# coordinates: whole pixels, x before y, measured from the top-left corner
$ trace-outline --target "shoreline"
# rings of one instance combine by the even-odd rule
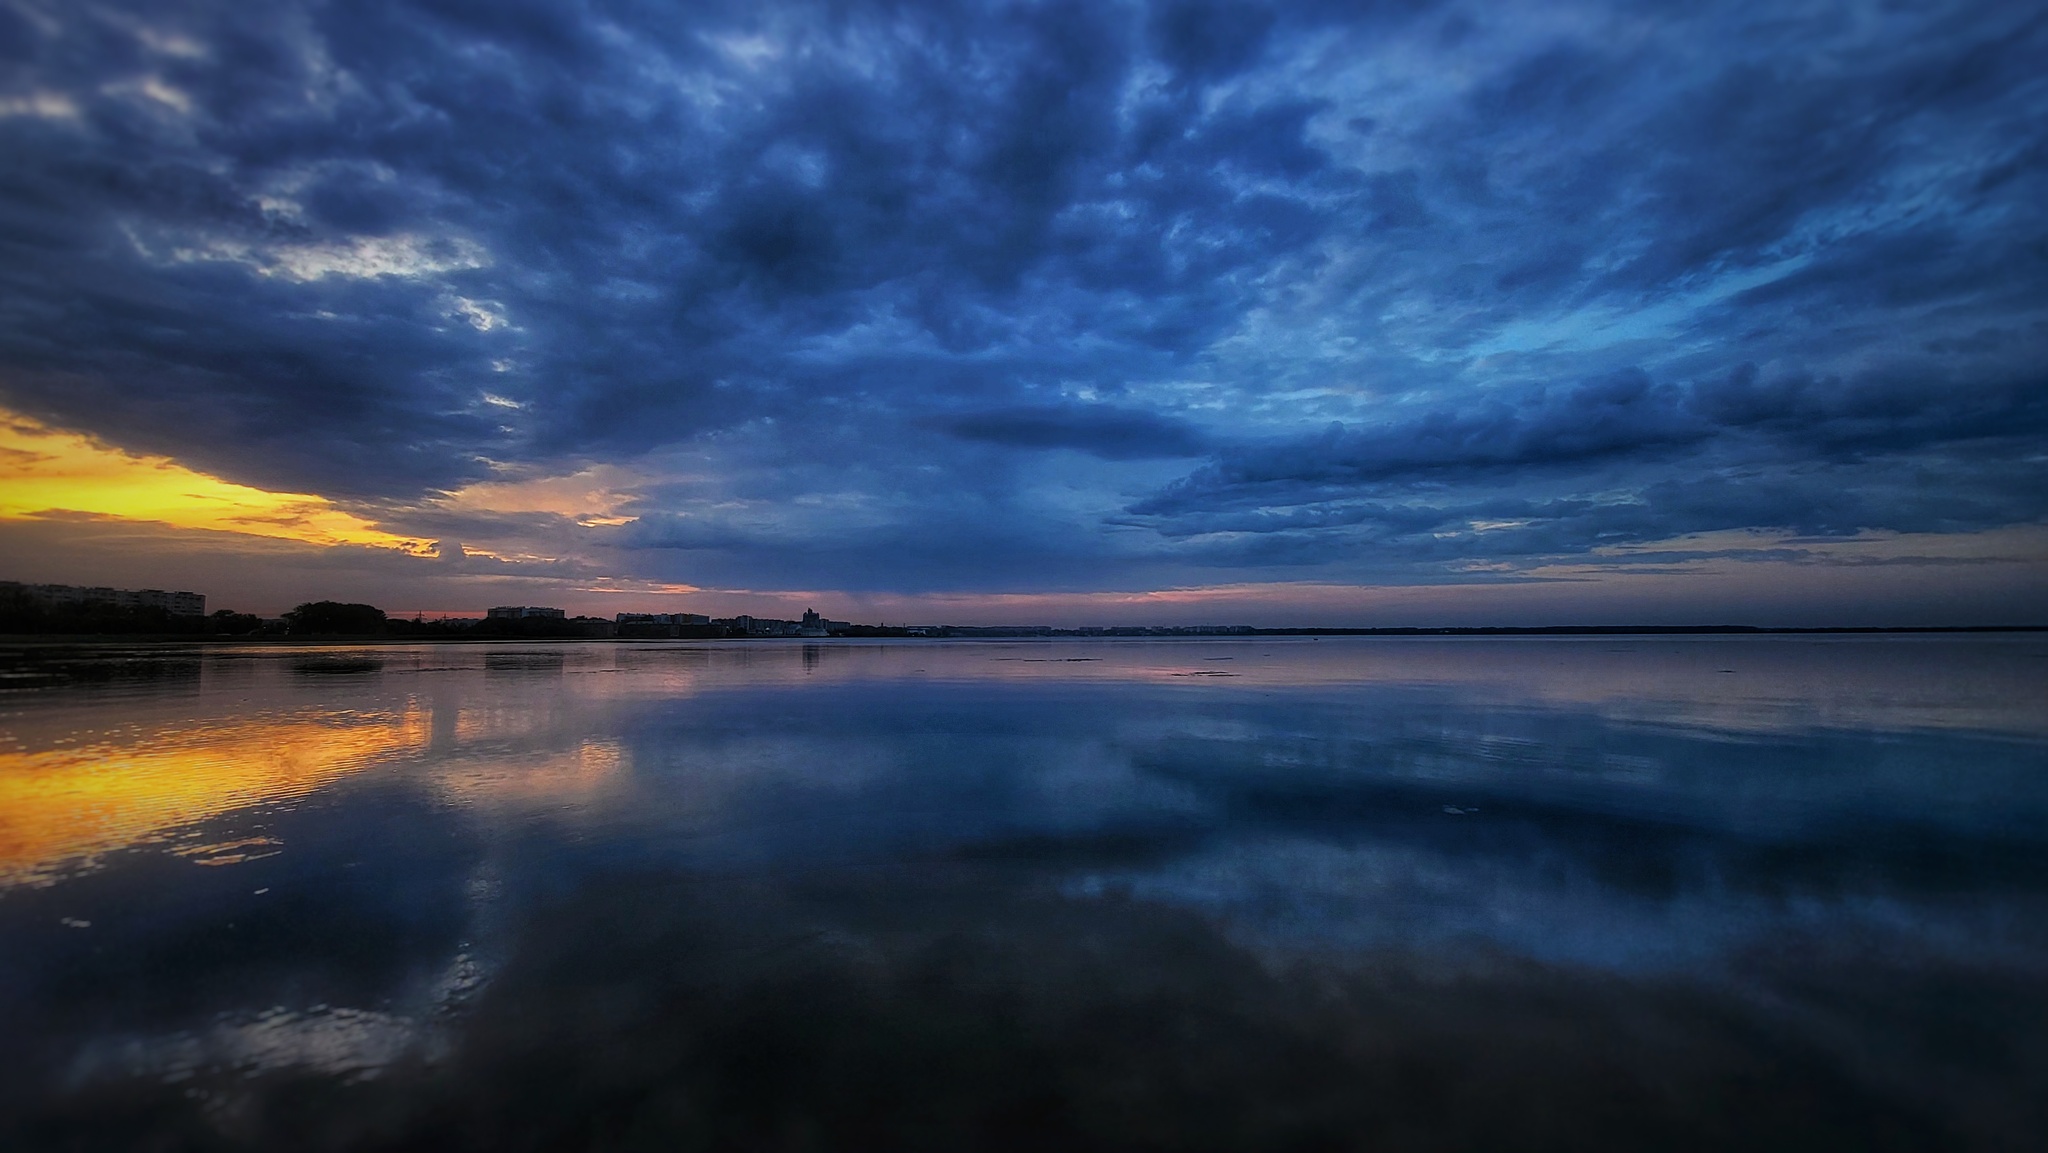
[[[1663,625],[1560,625],[1552,626],[1450,626],[1254,628],[1243,631],[1196,631],[1174,626],[1129,626],[1087,631],[1024,627],[941,626],[947,631],[894,629],[823,637],[752,636],[710,637],[565,637],[561,636],[419,637],[324,635],[297,637],[211,637],[182,634],[0,634],[0,646],[26,648],[114,644],[185,645],[195,647],[248,646],[307,646],[543,644],[657,644],[749,642],[799,642],[807,644],[881,640],[957,641],[1000,640],[1208,640],[1337,637],[1425,638],[1450,637],[1536,638],[1638,636],[1883,636],[2029,634],[2048,632],[2046,625],[1833,626]]]

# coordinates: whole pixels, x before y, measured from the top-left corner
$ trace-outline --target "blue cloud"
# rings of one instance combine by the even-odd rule
[[[1961,2],[1899,10],[1711,5],[1653,16],[1626,4],[895,3],[363,2],[250,5],[187,1],[0,10],[0,404],[253,484],[329,495],[449,540],[541,532],[552,555],[607,549],[636,575],[882,589],[1111,587],[1230,574],[1421,580],[1471,560],[1524,561],[1719,529],[1969,532],[2042,520],[2048,428],[2048,87],[2037,78],[2048,26],[2015,5]],[[628,529],[457,516],[435,495],[507,473],[570,473],[604,461],[637,469]]]

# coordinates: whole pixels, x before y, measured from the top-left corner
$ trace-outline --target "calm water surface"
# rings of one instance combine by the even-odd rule
[[[37,648],[0,653],[0,1141],[9,1149],[2041,1149],[2048,1112],[2048,637],[1891,638],[1254,639],[1162,641],[475,645],[225,649]]]

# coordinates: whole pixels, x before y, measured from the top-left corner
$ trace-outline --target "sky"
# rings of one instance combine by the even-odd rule
[[[1060,3],[0,0],[0,579],[194,589],[214,607],[273,613],[312,598],[432,615],[532,603],[585,612],[687,611],[955,624],[2048,623],[2048,13],[2030,3]]]

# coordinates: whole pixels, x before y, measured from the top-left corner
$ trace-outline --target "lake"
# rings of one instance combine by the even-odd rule
[[[2048,1111],[2048,635],[632,643],[283,647],[16,647],[0,655],[0,1140],[8,1149],[2038,1149]]]

